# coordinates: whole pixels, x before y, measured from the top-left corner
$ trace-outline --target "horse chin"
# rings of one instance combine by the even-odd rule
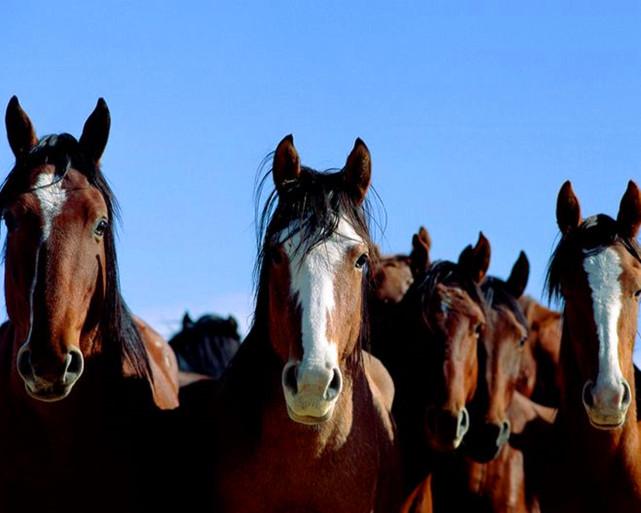
[[[70,393],[73,387],[73,384],[69,385],[53,385],[42,387],[44,386],[35,386],[25,381],[25,389],[28,395],[32,398],[42,402],[56,402],[65,399]]]
[[[626,413],[605,415],[599,415],[594,412],[587,411],[587,415],[591,426],[597,429],[605,431],[611,431],[622,428],[625,422]]]
[[[325,413],[321,415],[301,415],[296,413],[288,404],[287,407],[288,416],[289,416],[291,420],[300,424],[311,426],[319,425],[329,420],[332,416],[334,408],[332,407]]]

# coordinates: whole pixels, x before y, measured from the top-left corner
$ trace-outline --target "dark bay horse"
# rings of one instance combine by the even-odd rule
[[[224,318],[212,314],[204,315],[195,321],[190,318],[189,313],[185,313],[182,323],[182,329],[169,339],[169,344],[176,354],[180,371],[187,373],[195,373],[215,379],[219,379],[240,346],[240,338],[237,321],[231,316]]]
[[[259,257],[257,302],[253,326],[223,378],[218,399],[217,466],[213,482],[218,511],[238,513],[265,511],[311,512],[389,512],[398,509],[398,478],[393,423],[387,406],[392,400],[381,396],[386,370],[361,348],[367,338],[366,299],[368,264],[372,251],[364,202],[371,175],[370,152],[359,138],[341,171],[325,174],[302,166],[291,135],[281,141],[274,154],[272,176],[276,187],[263,210],[263,241]]]
[[[550,261],[547,280],[550,295],[564,298],[563,327],[560,356],[561,396],[554,438],[558,443],[541,448],[540,454],[541,483],[544,487],[541,499],[543,511],[584,512],[610,511],[617,512],[641,511],[641,452],[636,406],[635,375],[632,358],[637,329],[638,301],[641,296],[641,249],[636,239],[641,223],[641,193],[635,183],[630,181],[621,201],[617,219],[602,214],[582,219],[579,201],[569,181],[563,185],[558,195],[556,215],[562,237]],[[551,474],[550,461],[556,461],[556,475]]]
[[[416,270],[423,266],[423,272],[417,276],[401,303],[384,313],[373,328],[372,335],[380,357],[392,375],[396,389],[394,408],[402,451],[404,490],[406,498],[432,472],[438,453],[452,451],[459,447],[469,427],[469,416],[466,406],[474,396],[477,380],[477,339],[484,329],[486,305],[479,286],[489,265],[490,251],[489,243],[481,233],[475,247],[469,246],[461,253],[458,262],[440,261],[430,264],[429,245],[422,243],[418,234],[413,237],[412,266]]]
[[[37,139],[30,119],[13,96],[6,110],[7,134],[16,162],[0,190],[0,208],[7,230],[5,257],[5,297],[9,319],[0,332],[0,505],[1,511],[127,511],[162,510],[147,485],[159,478],[149,474],[150,468],[162,469],[164,443],[151,428],[157,411],[177,407],[177,369],[173,352],[157,333],[130,314],[119,291],[114,236],[116,202],[98,164],[107,142],[111,117],[102,98],[87,120],[79,141],[67,133]]]
[[[511,432],[512,417],[515,412],[512,404],[515,391],[520,375],[520,364],[527,336],[527,321],[518,302],[526,286],[529,274],[529,262],[522,251],[506,281],[493,277],[487,277],[481,287],[488,306],[487,326],[479,340],[479,375],[476,393],[470,405],[470,429],[459,452],[440,467],[433,477],[434,512],[441,513],[455,512],[524,513],[531,510],[526,496],[523,455],[507,443]]]

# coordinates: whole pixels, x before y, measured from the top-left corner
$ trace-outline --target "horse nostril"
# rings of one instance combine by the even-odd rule
[[[594,398],[592,392],[592,381],[587,381],[584,386],[582,393],[583,397],[582,398],[585,405],[590,408],[594,408]]]
[[[341,374],[339,369],[335,368],[333,371],[332,381],[330,382],[325,395],[326,400],[331,400],[335,398],[339,394],[342,387],[342,379]]]
[[[292,393],[295,394],[298,392],[297,375],[297,365],[291,365],[286,369],[285,374],[285,379],[284,379],[286,387],[289,388]]]
[[[33,370],[31,360],[31,350],[25,349],[20,351],[17,360],[18,371],[24,378],[33,375]]]
[[[631,401],[631,393],[630,388],[628,383],[624,380],[622,383],[624,390],[624,391],[621,404],[622,408],[627,408],[629,405]]]
[[[502,422],[499,437],[499,442],[501,445],[506,442],[509,438],[511,429],[510,422],[506,420]]]
[[[68,376],[76,378],[82,374],[84,366],[84,361],[82,353],[76,349],[71,349],[66,359],[66,365],[65,376]]]
[[[469,413],[465,407],[460,410],[458,417],[457,437],[463,437],[467,432],[469,428]]]

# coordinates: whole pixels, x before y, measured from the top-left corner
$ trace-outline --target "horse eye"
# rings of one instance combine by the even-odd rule
[[[108,221],[103,218],[99,220],[94,229],[94,234],[98,237],[103,237],[106,230],[108,226]]]
[[[482,333],[483,327],[484,326],[480,323],[476,325],[474,330],[475,334],[477,337],[481,335]]]
[[[527,337],[524,337],[519,340],[519,346],[522,347],[524,346],[527,340]]]
[[[641,290],[637,290],[634,294],[635,299],[637,300],[641,299]]]
[[[369,257],[367,253],[364,253],[359,256],[355,263],[355,267],[358,269],[361,269],[368,263]]]
[[[16,227],[17,226],[17,222],[14,215],[10,212],[6,211],[3,216],[6,227],[9,232],[13,231]]]

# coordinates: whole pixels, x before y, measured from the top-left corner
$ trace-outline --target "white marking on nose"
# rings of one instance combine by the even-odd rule
[[[599,342],[598,361],[598,372],[595,390],[620,389],[624,379],[620,369],[618,353],[618,322],[622,307],[621,299],[622,291],[619,278],[622,273],[619,254],[613,248],[607,248],[585,258],[583,264],[592,293],[593,313]]]
[[[42,240],[44,241],[48,239],[50,235],[53,221],[60,212],[66,199],[66,193],[62,186],[62,180],[53,173],[46,173],[39,174],[33,186],[33,191],[39,201],[42,215]]]
[[[336,232],[326,240],[304,254],[305,244],[300,245],[301,237],[300,231],[287,240],[284,246],[289,258],[292,296],[296,297],[301,310],[301,323],[303,354],[301,369],[319,367],[330,370],[338,366],[338,350],[336,341],[329,340],[327,336],[328,316],[336,309],[334,284],[337,271],[342,265],[349,248],[363,242],[354,229],[345,219],[340,219]]]

